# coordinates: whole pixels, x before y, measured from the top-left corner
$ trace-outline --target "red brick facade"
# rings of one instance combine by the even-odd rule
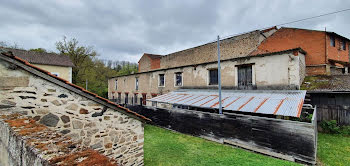
[[[329,74],[326,66],[330,64],[327,60],[332,59],[344,62],[349,62],[349,40],[334,33],[321,31],[300,29],[292,28],[281,28],[271,36],[264,41],[259,46],[257,50],[252,53],[253,55],[262,53],[273,52],[294,48],[300,47],[307,52],[306,58],[307,74],[310,75],[316,75]],[[330,41],[331,35],[335,40],[335,47],[331,46]],[[345,41],[345,50],[341,48],[341,42]]]
[[[160,67],[160,60],[162,56],[161,55],[149,54],[145,53],[140,59],[138,63],[138,65],[139,63],[138,72],[142,72],[152,70],[161,68]]]

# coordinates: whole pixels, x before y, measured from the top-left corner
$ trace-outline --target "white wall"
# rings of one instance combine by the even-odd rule
[[[222,86],[228,88],[234,88],[238,86],[237,73],[237,69],[236,65],[249,64],[253,64],[252,69],[252,74],[253,84],[259,89],[270,88],[286,89],[292,87],[297,88],[301,85],[305,72],[305,58],[303,54],[299,53],[298,56],[293,55],[293,51],[285,54],[254,57],[232,61],[223,61],[221,64],[222,82]],[[124,98],[124,93],[128,92],[130,98],[137,92],[141,98],[141,93],[147,93],[147,98],[151,98],[151,94],[164,94],[182,87],[178,87],[174,86],[174,74],[178,72],[183,72],[183,87],[200,88],[214,88],[218,85],[208,85],[209,83],[208,69],[218,68],[216,63],[211,64],[207,64],[195,66],[190,66],[181,68],[157,71],[126,76],[115,78],[109,80],[109,98],[112,98],[112,92],[114,91],[115,99],[118,91],[122,93],[122,98]],[[165,74],[165,87],[158,87],[158,74]],[[139,76],[139,90],[135,90],[135,78]],[[118,79],[118,90],[115,89],[115,79]],[[129,98],[129,104],[131,100]]]

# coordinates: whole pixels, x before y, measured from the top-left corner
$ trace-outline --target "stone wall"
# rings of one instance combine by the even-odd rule
[[[1,133],[0,140],[0,166],[20,166],[24,165],[32,166],[55,165],[100,165],[111,166],[116,165],[115,160],[109,158],[92,149],[80,146],[79,142],[75,141],[68,137],[58,133],[41,124],[37,123],[34,119],[28,118],[18,113],[16,108],[12,109],[6,108],[0,108],[0,129]]]
[[[217,61],[217,43],[215,42],[210,43],[195,47],[173,53],[166,55],[161,58],[160,64],[160,68],[163,69],[188,65],[192,65],[204,63]],[[229,38],[221,40],[220,43],[221,60],[223,60],[247,56],[258,47],[261,42],[267,37],[268,37],[276,31],[274,28],[266,32],[258,31],[254,31]]]
[[[118,164],[127,165],[143,165],[143,153],[144,131],[142,122],[127,115],[103,106],[83,96],[68,90],[55,84],[33,75],[6,62],[0,60],[0,105],[9,105],[15,107],[20,112],[55,131],[71,138],[72,140],[80,142],[85,147],[89,147],[111,158],[116,160]]]
[[[147,55],[143,55],[139,61],[138,63],[139,63],[138,67],[138,71],[140,72],[149,71],[151,67],[151,60]]]

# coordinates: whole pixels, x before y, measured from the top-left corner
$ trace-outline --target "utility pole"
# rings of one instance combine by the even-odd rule
[[[218,56],[218,82],[219,98],[219,114],[222,114],[222,108],[221,93],[221,73],[220,58],[220,39],[218,34],[217,38],[217,42]]]
[[[84,89],[88,90],[88,79],[86,79],[86,88]]]

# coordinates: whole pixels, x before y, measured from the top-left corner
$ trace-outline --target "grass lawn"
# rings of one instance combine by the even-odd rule
[[[319,133],[318,136],[318,151],[317,156],[320,163],[321,161],[320,165],[336,165],[343,166],[350,165],[350,136],[335,135]]]
[[[193,166],[198,165],[211,165],[209,166],[218,165],[249,165],[253,166],[258,165],[281,165],[285,166],[290,165],[299,165],[292,162],[281,160],[266,156],[230,146],[208,141],[207,140],[178,133],[172,132],[164,129],[149,125],[145,125],[145,130],[144,159],[145,165],[160,165],[164,166],[169,165],[173,166],[178,165],[182,166],[187,165]]]

